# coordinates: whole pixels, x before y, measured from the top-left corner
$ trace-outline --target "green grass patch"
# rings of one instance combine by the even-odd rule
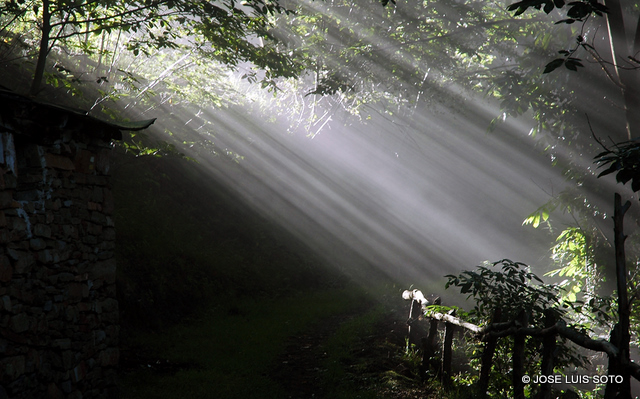
[[[179,364],[189,365],[184,369],[169,375],[142,369],[123,376],[121,384],[124,398],[128,399],[189,397],[193,399],[212,398],[228,399],[254,397],[267,398],[280,398],[287,397],[282,387],[268,377],[268,372],[284,349],[287,338],[295,333],[311,328],[314,324],[330,316],[354,311],[367,299],[361,291],[352,288],[348,290],[330,290],[268,301],[246,298],[236,303],[216,306],[186,322],[172,327],[160,333],[135,332],[126,337],[125,346],[134,350]],[[363,332],[362,327],[368,325],[374,315],[367,313],[362,320],[350,322],[331,339],[331,345],[338,357],[348,354],[345,346],[349,343],[348,334]]]
[[[337,399],[370,398],[377,398],[378,394],[374,391],[363,391],[359,385],[351,378],[353,371],[357,371],[357,364],[353,364],[354,350],[361,348],[359,344],[362,339],[375,333],[375,326],[382,318],[388,310],[380,304],[367,312],[344,323],[340,327],[328,341],[325,346],[328,357],[325,362],[326,371],[325,388],[328,397]]]

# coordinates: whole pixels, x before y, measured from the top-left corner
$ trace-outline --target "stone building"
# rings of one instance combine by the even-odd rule
[[[114,205],[109,183],[109,157],[113,141],[122,139],[121,130],[139,130],[148,127],[153,121],[118,125],[97,120],[81,112],[41,103],[6,91],[0,91],[0,398],[108,398],[116,396],[115,375],[119,356],[118,345],[118,306],[115,290],[116,266],[114,254],[115,232],[112,214]]]

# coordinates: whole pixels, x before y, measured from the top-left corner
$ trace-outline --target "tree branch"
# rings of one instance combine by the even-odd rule
[[[585,113],[585,114],[589,128],[591,132],[592,136],[597,143],[606,151],[611,151],[596,137],[598,136],[596,136],[589,119],[588,114]]]
[[[400,47],[412,44],[429,42],[465,33],[470,30],[496,25],[500,25],[510,23],[524,23],[541,21],[540,18],[523,19],[515,18],[510,18],[497,21],[490,21],[471,26],[463,27],[451,32],[436,36],[399,43],[383,47],[373,50],[374,51],[379,51],[388,49],[392,47]]]
[[[478,334],[481,334],[485,329],[474,324],[466,322],[452,315],[435,312],[427,312],[424,316],[438,320],[443,321],[465,328]]]
[[[92,0],[81,4],[72,5],[55,9],[55,8],[51,10],[52,15],[53,14],[59,12],[69,12],[72,10],[77,9],[81,9],[88,6],[92,4],[98,3],[101,1],[99,0]]]
[[[64,39],[75,36],[80,35],[91,33],[99,32],[108,28],[111,29],[118,29],[129,26],[133,26],[142,24],[145,20],[133,21],[128,21],[126,20],[119,23],[106,26],[99,26],[94,29],[87,30],[83,31],[77,31],[56,37],[56,39]],[[165,14],[159,14],[153,18],[162,18],[174,15],[178,15],[180,13],[169,13]],[[79,25],[82,23],[76,22],[70,22],[69,25]]]
[[[606,62],[595,50],[592,46],[588,45],[582,44],[582,46],[596,61],[601,67],[609,80],[615,85],[624,90],[624,87],[620,80],[615,78],[611,72],[607,68],[607,64],[613,65],[616,69],[621,67],[615,64]]]
[[[28,7],[30,7],[33,2],[33,1],[28,5],[27,5],[22,9],[20,13],[15,14],[13,18],[6,24],[0,29],[0,33],[4,32],[12,23],[26,12]]]
[[[97,23],[137,13],[149,9],[156,8],[162,4],[166,1],[158,1],[145,6],[111,15],[98,18],[75,21],[71,24],[76,25],[80,25],[84,24]],[[178,12],[173,12],[161,15],[153,16],[156,17],[161,17],[169,15],[178,14]],[[57,26],[64,25],[64,22],[59,22],[51,25],[52,28]],[[136,21],[135,23],[140,23],[149,18],[149,16],[145,16],[143,20]]]

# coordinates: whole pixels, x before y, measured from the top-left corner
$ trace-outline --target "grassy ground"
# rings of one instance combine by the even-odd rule
[[[363,391],[360,383],[351,376],[353,372],[365,371],[352,366],[359,364],[354,361],[355,352],[365,338],[376,333],[375,329],[376,325],[382,318],[386,311],[383,306],[379,305],[369,311],[344,323],[326,343],[326,350],[328,357],[324,363],[327,371],[324,383],[326,396],[337,399],[368,398],[378,398],[377,390]]]
[[[145,354],[151,359],[160,359],[160,364],[143,365],[123,372],[122,385],[123,397],[128,399],[147,398],[240,398],[254,397],[258,391],[261,398],[282,398],[286,395],[283,387],[268,377],[268,372],[283,349],[287,338],[332,315],[354,311],[362,302],[362,294],[351,290],[318,292],[304,297],[283,298],[271,301],[257,301],[247,298],[231,306],[213,307],[196,319],[189,320],[160,333],[143,332],[139,331],[123,338],[125,357],[129,351]],[[157,369],[165,361],[176,366],[165,372]]]
[[[123,369],[121,373],[122,398],[128,399],[189,397],[229,399],[250,397],[271,398],[392,399],[407,398],[446,398],[436,385],[423,384],[417,376],[418,355],[404,353],[404,339],[406,332],[404,316],[385,303],[378,303],[358,289],[317,291],[303,297],[282,298],[271,301],[257,301],[246,299],[233,305],[214,307],[194,318],[161,332],[136,332],[125,335],[123,345]],[[315,376],[318,380],[310,386],[302,386]],[[313,346],[306,354],[300,354],[308,346]],[[284,363],[292,363],[288,369]]]

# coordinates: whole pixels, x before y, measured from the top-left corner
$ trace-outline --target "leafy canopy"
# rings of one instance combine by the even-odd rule
[[[248,0],[240,2],[233,0],[209,1],[187,0],[87,0],[83,1],[61,0],[56,1],[44,0],[32,2],[11,0],[1,6],[3,29],[11,33],[10,40],[25,40],[23,35],[38,28],[39,40],[32,40],[28,45],[37,48],[38,60],[34,82],[38,86],[38,69],[55,45],[78,47],[86,54],[98,51],[96,44],[90,38],[115,32],[126,37],[126,47],[136,56],[142,53],[149,54],[152,50],[185,48],[200,55],[212,58],[232,66],[245,62],[251,63],[264,71],[265,80],[280,76],[294,77],[302,70],[285,54],[277,53],[269,44],[275,40],[268,32],[275,15],[288,12],[278,1],[266,0]]]

